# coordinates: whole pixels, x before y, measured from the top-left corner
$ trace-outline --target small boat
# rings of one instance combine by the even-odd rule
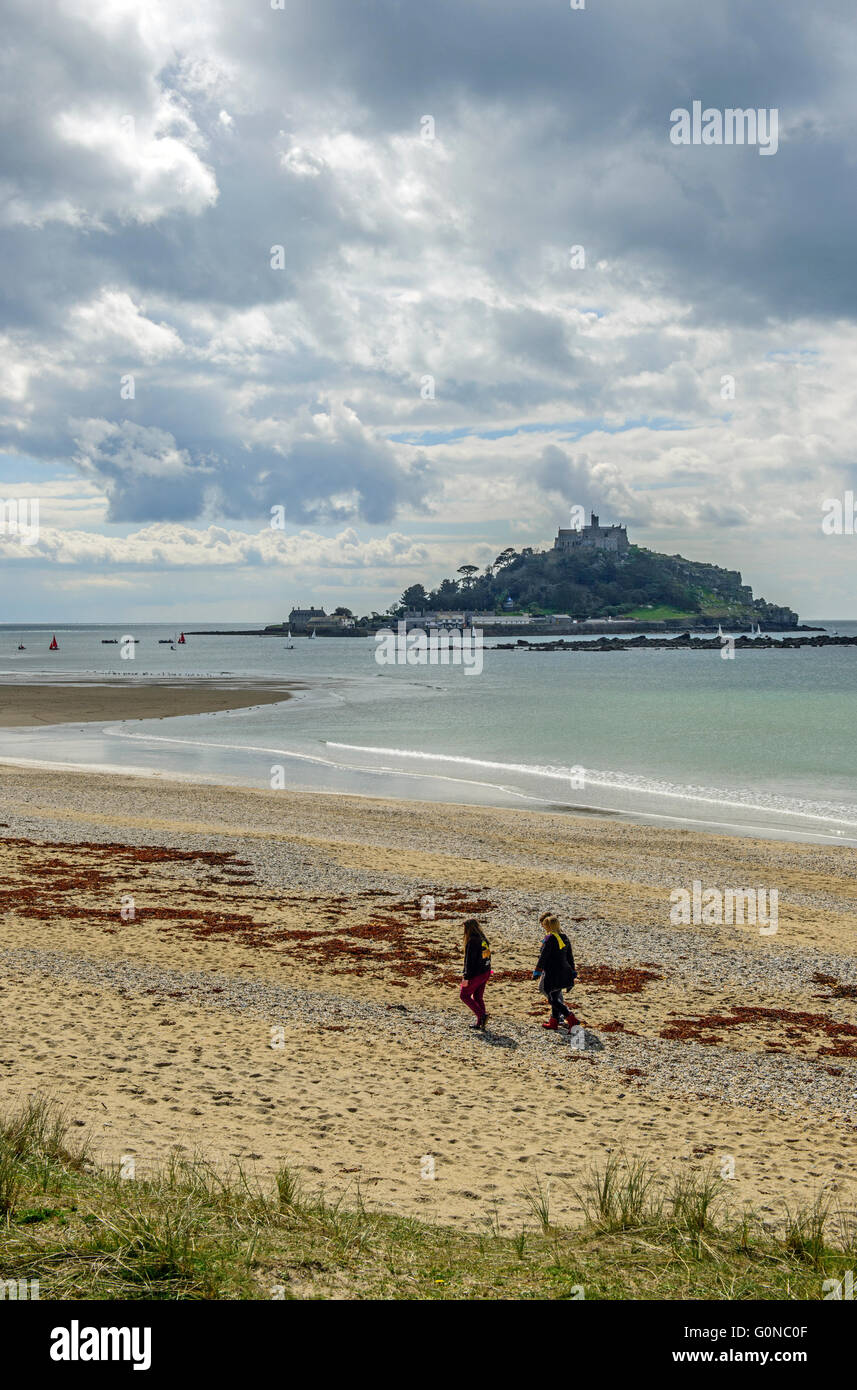
[[[718,638],[722,638],[724,635],[722,629],[721,623],[718,623],[717,636]]]
[[[178,645],[186,644],[186,639],[183,631],[178,638]]]
[[[289,627],[286,634],[287,640],[285,644],[285,649],[289,650],[294,648],[294,644],[291,637],[290,627]]]
[[[49,650],[59,650],[58,645],[55,634],[52,636],[52,640],[49,646]]]
[[[316,635],[316,634],[315,630],[313,630],[308,634],[309,640],[315,639]]]
[[[27,650],[26,649],[24,645],[19,643],[17,649],[19,651]]]

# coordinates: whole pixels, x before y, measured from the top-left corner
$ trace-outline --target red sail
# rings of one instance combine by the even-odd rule
[[[53,635],[51,643],[50,642],[49,650],[58,650],[58,645],[55,634]]]
[[[184,633],[182,632],[178,640],[178,644],[185,644],[186,641]]]

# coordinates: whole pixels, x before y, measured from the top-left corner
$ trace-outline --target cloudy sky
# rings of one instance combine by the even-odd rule
[[[575,503],[627,524],[633,541],[740,569],[757,593],[813,617],[857,617],[857,536],[823,536],[822,502],[855,487],[855,397],[857,393],[857,31],[852,0],[651,0],[586,0],[582,11],[563,0],[280,0],[4,0],[0,198],[0,499],[39,499],[39,539],[0,528],[5,621],[145,618],[277,620],[296,601],[382,610],[408,583],[436,581],[463,563],[485,564],[508,545],[546,545]],[[671,111],[703,105],[778,110],[779,149],[671,143]]]

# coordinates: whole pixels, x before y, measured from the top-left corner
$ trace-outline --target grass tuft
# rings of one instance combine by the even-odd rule
[[[830,1204],[827,1198],[819,1196],[808,1207],[792,1209],[786,1204],[786,1230],[785,1241],[786,1249],[795,1257],[810,1264],[814,1268],[821,1268],[826,1247],[826,1234],[830,1213]]]
[[[83,1169],[89,1157],[88,1139],[83,1139],[79,1144],[71,1144],[68,1135],[70,1123],[66,1109],[49,1097],[29,1097],[20,1110],[0,1122],[0,1143],[15,1159],[33,1164],[42,1162],[59,1163],[74,1169]]]
[[[547,1232],[551,1229],[550,1208],[550,1180],[543,1186],[540,1177],[536,1173],[533,1187],[522,1190],[521,1196],[527,1208],[538,1222],[543,1232]]]
[[[578,1197],[590,1223],[597,1229],[607,1232],[628,1230],[653,1225],[661,1219],[662,1201],[654,1191],[655,1173],[644,1158],[629,1158],[623,1154],[611,1154],[603,1168],[592,1167],[586,1189]]]

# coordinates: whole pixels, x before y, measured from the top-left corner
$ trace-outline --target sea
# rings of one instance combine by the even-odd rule
[[[303,685],[287,702],[201,716],[0,730],[0,762],[249,786],[591,814],[658,825],[857,846],[857,752],[854,735],[857,647],[741,650],[725,660],[720,652],[647,648],[609,652],[551,652],[532,649],[496,650],[515,638],[486,639],[481,673],[452,665],[379,665],[374,638],[294,638],[290,648],[283,636],[217,635],[210,629],[240,624],[186,623],[187,644],[170,648],[177,631],[164,624],[0,627],[0,680],[16,683],[113,679],[182,681],[201,678],[291,678]],[[857,635],[857,622],[814,620],[813,625],[839,635]],[[133,660],[105,640],[135,635]],[[48,651],[54,632],[59,650]]]

